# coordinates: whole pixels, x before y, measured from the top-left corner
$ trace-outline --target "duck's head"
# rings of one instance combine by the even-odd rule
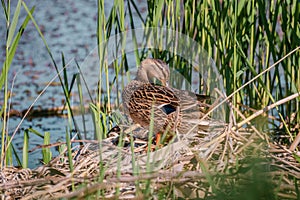
[[[164,86],[168,86],[168,82],[170,74],[169,66],[163,61],[158,59],[157,59],[148,58],[142,61],[137,73],[136,80],[144,82],[147,82],[159,84]]]

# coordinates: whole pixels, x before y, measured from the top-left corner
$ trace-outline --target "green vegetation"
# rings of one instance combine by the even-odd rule
[[[158,198],[176,198],[180,187],[185,184],[190,185],[193,191],[188,188],[180,189],[183,197],[196,193],[195,198],[222,199],[262,199],[299,198],[299,175],[294,177],[289,174],[281,174],[275,178],[271,174],[275,170],[264,150],[266,146],[275,141],[286,147],[294,160],[299,164],[299,156],[294,151],[299,151],[299,144],[295,138],[299,137],[300,113],[299,93],[300,86],[300,2],[296,0],[274,1],[253,0],[247,1],[173,0],[166,0],[147,1],[147,16],[143,18],[134,0],[116,0],[108,16],[105,15],[104,1],[98,0],[97,39],[99,62],[99,80],[97,98],[90,101],[90,107],[93,117],[95,129],[95,138],[100,142],[98,148],[102,149],[102,142],[107,136],[108,132],[119,119],[113,108],[120,103],[120,91],[116,94],[117,100],[111,98],[113,84],[124,74],[129,78],[128,59],[125,49],[121,50],[121,57],[111,63],[108,63],[105,42],[113,35],[130,29],[135,40],[136,19],[133,15],[134,10],[144,28],[165,27],[188,36],[201,45],[206,52],[207,59],[212,58],[223,79],[225,92],[230,98],[230,105],[237,124],[232,130],[247,126],[258,132],[259,139],[250,138],[233,162],[225,152],[220,152],[218,158],[213,158],[214,162],[225,161],[222,171],[195,155],[189,162],[190,170],[203,172],[203,177],[180,178],[170,175],[165,175],[171,179],[157,185],[155,190],[152,181],[160,176],[147,177],[152,171],[150,160],[150,148],[147,149],[147,162],[145,174],[140,173],[138,164],[134,155],[133,138],[130,134],[131,161],[134,177],[131,182],[135,185],[135,196],[146,194],[146,198],[158,191]],[[50,48],[33,16],[34,8],[29,9],[24,1],[19,0],[12,16],[10,2],[1,0],[6,19],[6,55],[0,77],[0,88],[5,100],[0,111],[1,121],[1,170],[12,165],[13,158],[25,169],[28,165],[28,143],[32,133],[45,138],[42,150],[44,164],[51,162],[52,156],[49,145],[51,135],[48,131],[42,134],[30,129],[24,131],[23,159],[21,163],[11,142],[16,134],[10,135],[6,124],[9,105],[8,73],[22,34],[31,19],[43,41],[55,68],[65,96],[69,123],[66,129],[66,143],[59,146],[60,156],[66,155],[66,159],[61,159],[61,163],[67,163],[70,176],[75,178],[71,180],[70,192],[82,191],[87,197],[104,196],[108,189],[102,185],[107,177],[106,172],[109,168],[105,163],[100,152],[98,167],[99,173],[97,179],[91,180],[99,184],[85,190],[88,182],[80,182],[76,186],[75,175],[77,171],[72,146],[71,129],[79,130],[70,105],[70,93],[76,81],[80,96],[82,119],[84,125],[84,107],[81,93],[83,86],[79,78],[80,74],[73,76],[69,84],[64,58],[62,54],[62,69],[59,68],[54,59]],[[140,48],[133,39],[134,46],[132,50],[136,63],[150,56],[164,60],[190,82],[194,72],[191,64],[178,54],[177,50]],[[119,148],[117,159],[117,180],[122,180],[122,152]],[[21,9],[27,11],[27,16],[17,29]],[[285,185],[283,190],[288,192],[279,194],[281,182],[286,181],[286,176],[292,185]],[[115,72],[115,82],[109,82],[109,67],[113,67]],[[116,181],[115,197],[121,196],[120,184]],[[124,146],[123,136],[121,133],[118,144],[120,148]],[[205,195],[194,192],[207,188]],[[61,172],[51,170],[56,175],[60,176]],[[228,113],[227,122],[233,121]],[[82,139],[79,131],[77,139]],[[151,136],[153,131],[151,126],[150,130]],[[103,92],[102,87],[108,88]]]

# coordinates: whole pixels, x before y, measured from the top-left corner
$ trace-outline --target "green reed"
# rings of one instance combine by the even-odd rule
[[[43,149],[42,147],[43,161],[46,165],[47,164],[51,161],[52,157],[52,153],[49,147],[44,147]],[[51,136],[50,132],[45,132],[44,137],[44,143],[42,144],[47,145],[51,144],[50,143],[50,136]]]
[[[21,0],[18,1],[15,11],[11,20],[11,11],[10,0],[6,3],[2,0],[1,0],[3,11],[5,15],[7,34],[6,38],[5,53],[5,60],[3,64],[2,69],[0,76],[0,90],[4,89],[4,100],[3,105],[0,111],[0,116],[4,116],[1,122],[1,157],[0,162],[1,160],[0,168],[6,165],[6,160],[12,160],[12,155],[10,149],[11,149],[10,142],[12,138],[8,136],[7,127],[7,119],[8,121],[7,115],[9,108],[8,101],[9,97],[8,82],[8,73],[13,59],[18,45],[21,37],[30,19],[28,14],[22,23],[18,31],[16,31],[17,26],[21,9]],[[28,12],[30,13],[34,13],[34,7]],[[8,158],[4,157],[8,156]]]
[[[23,155],[22,166],[23,168],[27,168],[28,166],[28,151],[29,141],[29,137],[28,130],[25,130],[24,134],[23,147]]]

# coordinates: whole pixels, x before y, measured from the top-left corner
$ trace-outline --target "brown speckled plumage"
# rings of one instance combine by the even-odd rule
[[[149,58],[142,61],[137,73],[135,80],[132,80],[124,89],[122,95],[125,112],[129,115],[134,122],[139,124],[145,128],[148,128],[151,120],[151,111],[154,115],[154,133],[164,133],[167,128],[169,132],[187,133],[197,124],[199,129],[205,129],[209,125],[202,120],[200,120],[209,106],[203,102],[208,98],[208,96],[195,94],[191,92],[168,87],[169,71],[168,65],[162,61],[157,59],[149,59]],[[153,83],[156,79],[161,85],[157,85]]]

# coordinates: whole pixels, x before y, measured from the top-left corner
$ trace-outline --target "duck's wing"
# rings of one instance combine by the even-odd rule
[[[201,110],[202,114],[203,113],[210,108],[211,105],[207,103],[211,98],[207,95],[197,94],[190,91],[185,90],[181,90],[173,88],[172,89],[172,90],[175,95],[180,101],[180,106],[182,111],[191,109],[194,110]]]
[[[135,122],[140,124],[145,127],[149,126],[151,119],[151,112],[153,112],[154,120],[153,118],[155,124],[156,130],[163,129],[165,125],[168,121],[168,117],[174,113],[178,110],[180,105],[180,101],[173,91],[167,87],[151,84],[143,84],[143,85],[134,91],[133,91],[128,103],[128,110],[131,117]]]
[[[210,124],[210,119],[211,118],[207,117],[203,119],[204,116],[211,107],[211,105],[207,103],[210,99],[210,97],[206,95],[197,94],[190,91],[184,90],[180,90],[172,88],[173,91],[180,101],[180,122],[179,122],[177,130],[181,133],[187,133],[192,129],[198,127],[198,128],[194,130],[202,129],[203,130],[207,130]]]

